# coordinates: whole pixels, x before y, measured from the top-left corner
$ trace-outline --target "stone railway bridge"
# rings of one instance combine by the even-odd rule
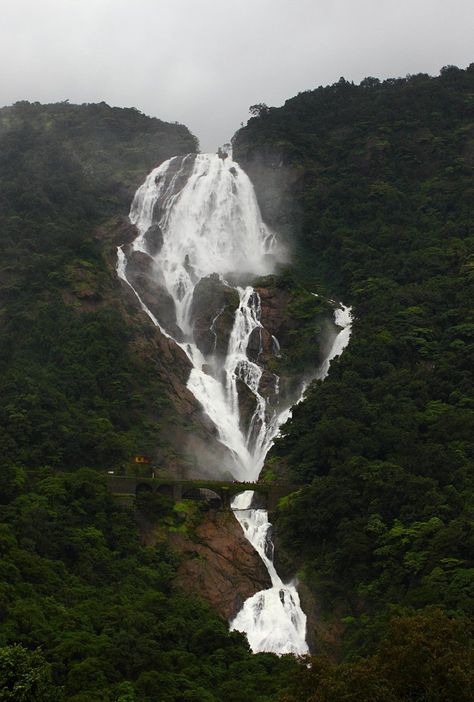
[[[256,507],[264,508],[270,511],[274,510],[281,498],[300,489],[301,485],[282,483],[267,484],[261,483],[247,483],[227,481],[205,480],[177,480],[162,478],[150,478],[107,475],[107,485],[109,492],[118,497],[132,498],[141,493],[159,493],[170,497],[175,501],[190,499],[195,500],[207,501],[211,508],[218,509],[229,509],[233,496],[251,489],[255,494],[254,503]]]

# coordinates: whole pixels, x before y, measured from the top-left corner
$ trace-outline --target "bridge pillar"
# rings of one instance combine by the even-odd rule
[[[228,488],[222,488],[220,491],[222,509],[226,510],[230,509],[232,497]]]
[[[182,485],[179,483],[174,483],[173,486],[173,500],[175,501],[179,501],[182,499],[183,489]]]

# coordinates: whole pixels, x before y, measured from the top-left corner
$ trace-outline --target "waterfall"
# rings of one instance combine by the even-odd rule
[[[276,571],[273,561],[273,546],[270,536],[270,527],[267,511],[262,509],[251,509],[254,491],[244,491],[233,500],[232,509],[243,530],[246,537],[258,553],[266,566],[273,586],[269,589],[260,591],[246,600],[243,607],[231,623],[231,629],[246,633],[251,649],[255,652],[264,651],[276,653],[280,655],[289,653],[302,655],[308,652],[306,641],[306,616],[301,609],[299,597],[295,583],[284,584]]]
[[[301,655],[308,652],[306,641],[306,617],[301,608],[296,583],[283,584],[275,569],[273,562],[273,545],[270,538],[270,525],[266,510],[251,508],[255,493],[251,491],[246,491],[235,497],[232,503],[232,508],[244,531],[246,537],[258,552],[266,566],[271,578],[272,588],[258,592],[247,599],[240,611],[231,623],[231,628],[246,633],[251,647],[253,651],[270,651],[280,654],[291,653]],[[334,340],[326,357],[313,378],[323,380],[329,371],[331,361],[342,353],[350,338],[352,319],[350,307],[343,306],[335,310],[335,322],[341,329]],[[279,427],[291,416],[291,407],[285,412],[281,414],[272,439],[277,435]],[[298,402],[303,401],[305,388],[303,386]]]
[[[262,220],[252,185],[244,171],[229,157],[211,154],[190,154],[184,157],[174,157],[153,170],[134,196],[129,219],[137,226],[138,236],[132,244],[118,248],[117,274],[136,294],[141,306],[160,330],[184,350],[192,366],[187,386],[216,427],[220,441],[229,451],[232,465],[224,467],[237,481],[257,481],[267,453],[280,427],[291,415],[291,407],[276,403],[270,404],[260,392],[262,368],[246,356],[249,340],[254,330],[262,329],[260,297],[249,282],[256,277],[272,273],[277,262],[284,259],[285,252],[273,233]],[[308,651],[305,639],[306,618],[301,609],[295,584],[283,584],[274,567],[267,511],[252,508],[253,491],[246,491],[234,499],[232,508],[247,537],[259,554],[267,568],[272,582],[272,589],[258,593],[247,601],[230,626],[246,633],[253,651],[302,654]],[[208,327],[209,343],[199,342],[196,333],[196,310],[203,285],[216,286],[225,303],[212,312]],[[332,358],[341,352],[350,335],[350,309],[336,310],[336,322],[344,326],[316,377],[325,377]],[[236,300],[232,327],[223,353],[217,350],[218,335],[216,330],[227,300]],[[238,389],[244,386],[255,406],[247,427],[243,426]],[[273,337],[274,354],[280,354],[279,340]],[[278,377],[274,393],[278,394]]]

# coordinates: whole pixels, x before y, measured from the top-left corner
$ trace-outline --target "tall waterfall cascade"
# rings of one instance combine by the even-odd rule
[[[187,385],[215,426],[221,443],[227,448],[230,461],[223,478],[231,474],[237,481],[257,481],[267,453],[280,427],[291,415],[291,407],[282,402],[271,402],[260,390],[262,367],[248,358],[247,350],[252,332],[262,327],[260,297],[250,282],[257,277],[272,273],[279,261],[284,260],[285,250],[262,220],[253,187],[247,175],[231,157],[212,154],[190,154],[184,157],[174,157],[153,170],[138,190],[131,206],[130,219],[139,232],[132,245],[118,247],[117,275],[133,289],[143,309],[166,336],[174,340],[185,352],[192,366]],[[245,632],[253,651],[306,654],[306,617],[301,608],[295,583],[284,584],[275,570],[268,518],[266,510],[252,508],[253,491],[249,490],[235,497],[232,507],[245,535],[261,557],[270,575],[272,587],[249,598],[231,624],[231,628]],[[223,296],[232,295],[237,304],[225,351],[219,354],[214,343],[204,347],[197,342],[194,313],[196,297],[204,281],[217,281]],[[315,370],[314,377],[322,378],[327,374],[331,359],[340,354],[349,340],[351,320],[350,310],[342,306],[335,311],[335,321],[342,328],[319,371]],[[151,271],[161,305],[154,306],[137,290],[132,273],[132,259]],[[253,397],[255,409],[247,427],[243,426],[239,401],[239,386],[243,383]],[[210,341],[217,325],[222,310],[218,310],[209,330]],[[279,350],[278,340],[274,339],[275,350]],[[277,377],[274,392],[279,394]]]

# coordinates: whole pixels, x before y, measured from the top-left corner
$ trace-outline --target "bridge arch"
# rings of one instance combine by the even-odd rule
[[[172,498],[174,497],[174,490],[173,485],[167,484],[161,484],[156,488],[155,492],[156,492],[162,495]]]
[[[152,487],[149,483],[141,482],[142,483],[137,483],[135,490],[135,495],[146,493],[152,493]]]
[[[223,502],[222,497],[218,492],[209,488],[194,486],[196,487],[191,487],[183,492],[182,499],[188,499],[207,502],[210,507],[214,509],[218,509],[221,508]]]

